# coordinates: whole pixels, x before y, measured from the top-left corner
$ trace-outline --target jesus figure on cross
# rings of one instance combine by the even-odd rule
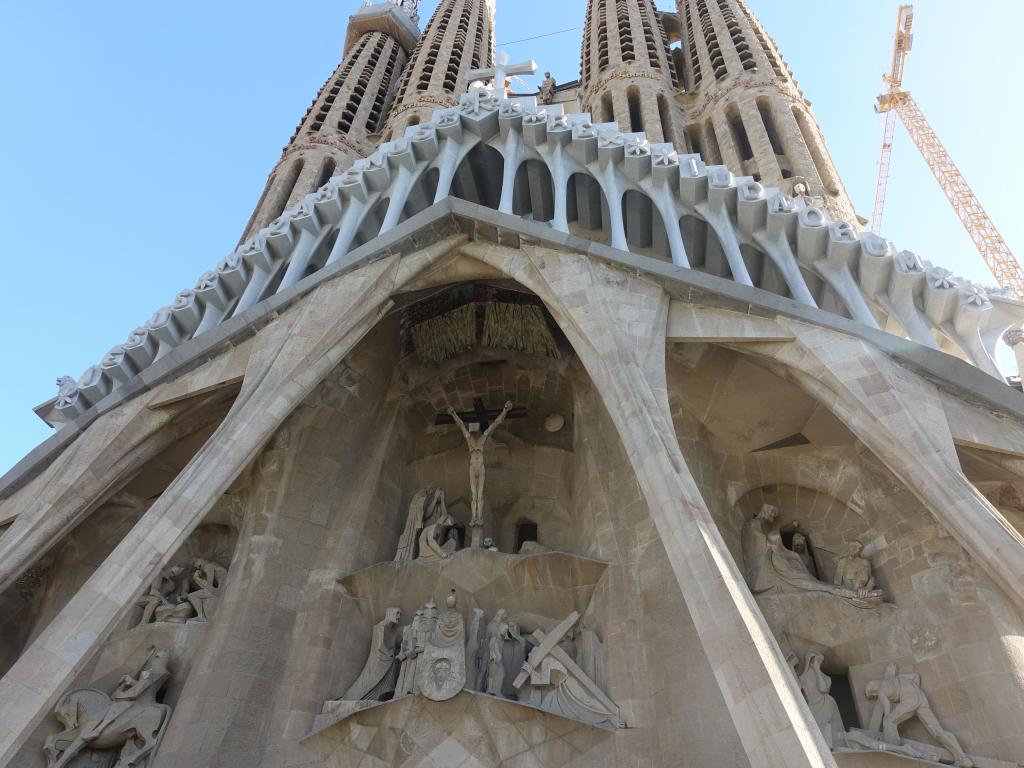
[[[508,401],[496,419],[480,434],[480,423],[471,422],[468,427],[451,406],[446,410],[465,438],[469,449],[470,461],[471,518],[469,525],[475,532],[483,527],[483,494],[485,474],[484,457],[485,443],[494,431],[504,420],[513,407],[512,401]]]

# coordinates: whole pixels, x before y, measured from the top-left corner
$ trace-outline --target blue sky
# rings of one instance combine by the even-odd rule
[[[78,3],[7,3],[0,31],[0,180],[0,202],[5,232],[0,241],[4,299],[0,304],[0,472],[52,433],[30,409],[54,394],[57,375],[77,375],[234,248],[269,172],[317,89],[340,60],[347,18],[360,0],[306,0],[301,5],[245,0]],[[1024,123],[1015,60],[1024,13],[1020,0],[977,0],[969,6],[950,0],[920,0],[915,5],[915,42],[905,81],[1013,249],[1024,253],[1024,225],[1014,202],[1024,161],[1012,143]],[[862,216],[872,208],[881,119],[871,110],[890,56],[898,3],[885,0],[747,0],[784,53],[824,130],[831,151]],[[985,284],[993,282],[921,158],[899,127],[884,234],[903,247]],[[499,44],[574,26],[570,33],[504,47],[516,61],[530,56],[562,82],[578,77],[579,43],[585,0],[498,0],[497,37]],[[422,16],[427,19],[437,0],[423,0]]]

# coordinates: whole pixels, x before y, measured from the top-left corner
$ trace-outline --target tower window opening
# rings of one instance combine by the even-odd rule
[[[444,80],[444,87],[446,91],[453,93],[458,90],[458,85],[460,68],[463,57],[456,53],[464,51],[469,29],[472,6],[467,3],[463,7],[459,17],[458,25],[454,36],[454,40],[449,57]]]
[[[753,150],[743,121],[736,104],[731,104],[727,111],[726,115],[733,141],[740,160],[744,162],[753,159]]]
[[[744,16],[753,32],[758,43],[765,55],[775,75],[781,78],[785,76],[784,70],[773,44],[770,44],[770,40],[763,31],[760,25],[746,6],[744,2],[738,3],[741,12]]]
[[[692,4],[687,4],[685,17],[687,29],[687,45],[691,71],[690,88],[695,89],[701,84],[701,68],[700,59],[696,45],[695,39],[694,26],[692,15]]]
[[[634,86],[627,89],[627,99],[629,114],[630,132],[642,132],[644,129],[639,89]]]
[[[388,62],[385,68],[383,77],[379,85],[372,109],[367,124],[367,131],[375,133],[379,132],[383,127],[384,118],[391,103],[394,90],[393,86],[395,71],[400,68],[399,57],[401,53],[400,47],[396,41],[392,40],[388,58]]]
[[[632,62],[636,61],[630,19],[626,0],[616,0],[616,10],[617,26],[621,59],[624,62]]]
[[[592,23],[592,19],[594,7],[594,3],[588,3],[585,20],[581,44],[580,63],[581,80],[584,85],[589,83],[591,71],[590,69],[591,47],[592,44],[591,33],[593,27]]]
[[[706,4],[705,0],[698,0],[697,6],[702,32],[715,78],[722,81],[729,73],[719,45],[716,31]]]
[[[287,173],[283,178],[278,194],[275,198],[273,207],[267,220],[268,222],[276,219],[283,213],[294,190],[304,166],[304,159],[300,157],[291,165]]]
[[[704,143],[701,134],[701,127],[696,125],[687,126],[686,132],[686,136],[689,146],[689,150],[693,153],[699,154],[704,161],[708,163],[709,159],[705,154]]]
[[[667,98],[662,94],[657,95],[657,103],[662,134],[662,141],[675,144],[675,139],[670,108]]]
[[[731,38],[733,46],[737,53],[744,70],[756,70],[756,64],[748,45],[732,9],[725,0],[717,0],[718,6]]]
[[[480,68],[481,62],[481,57],[483,45],[483,32],[484,26],[481,19],[477,20],[476,32],[474,40],[474,50],[471,64],[471,68],[475,69]]]
[[[668,60],[671,72],[673,87],[681,89],[684,87],[683,82],[685,67],[685,51],[680,42],[677,42],[666,48],[666,56]]]
[[[793,114],[805,143],[810,153],[819,177],[828,193],[836,196],[839,192],[838,184],[816,130],[805,112],[793,106]]]
[[[656,37],[651,21],[647,0],[640,0],[637,6],[644,38],[647,56],[648,64],[651,68],[661,69],[661,61],[658,54],[658,48],[659,42],[665,38],[664,30],[658,18],[659,32],[659,36]]]
[[[328,182],[333,175],[337,164],[333,158],[326,158],[323,163],[317,180],[313,188],[314,191],[319,189]]]
[[[611,92],[607,92],[601,97],[602,111],[602,122],[615,122],[615,114],[613,100]]]
[[[777,129],[774,119],[769,98],[763,96],[756,100],[757,107],[763,124],[773,150],[776,155],[785,155],[785,150],[782,141]]]
[[[609,63],[608,36],[607,13],[607,6],[608,0],[600,0],[601,4],[600,9],[598,33],[598,69],[601,70],[607,67]]]
[[[711,118],[705,122],[705,134],[708,153],[705,162],[714,165],[722,164],[722,156],[715,128]]]

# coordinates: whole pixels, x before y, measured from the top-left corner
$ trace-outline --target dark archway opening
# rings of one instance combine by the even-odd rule
[[[415,215],[433,204],[439,181],[439,169],[431,168],[422,175],[410,192],[399,220],[401,222]]]
[[[628,246],[633,252],[665,259],[671,259],[665,226],[661,215],[647,195],[633,190],[628,190],[624,195],[622,201],[622,212]]]
[[[608,204],[600,185],[592,176],[578,172],[570,177],[567,187],[567,219],[570,225],[570,231],[592,240],[606,244],[610,243],[610,221]]]
[[[456,171],[452,184],[452,196],[494,209],[499,208],[504,167],[504,158],[496,149],[479,143],[469,152]]]
[[[529,217],[536,221],[550,222],[554,217],[554,198],[552,177],[546,164],[537,160],[528,160],[520,164],[516,174],[513,195],[513,213],[518,216]]]
[[[516,542],[515,551],[519,552],[524,544],[528,542],[538,542],[538,525],[534,522],[529,520],[525,520],[517,524],[516,529]]]

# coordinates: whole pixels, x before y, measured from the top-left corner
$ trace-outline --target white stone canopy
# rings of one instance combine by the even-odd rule
[[[565,115],[560,106],[540,107],[533,96],[502,99],[480,88],[462,96],[459,106],[435,111],[431,123],[410,127],[403,138],[385,143],[283,214],[183,291],[76,381],[64,376],[53,408],[62,422],[73,419],[177,347],[329,264],[344,263],[351,251],[449,195],[547,223],[556,231],[579,234],[645,257],[703,271],[817,307],[962,358],[999,379],[994,348],[1003,332],[1024,320],[1024,303],[961,278],[844,221],[832,221],[825,211],[719,166],[707,166],[698,154],[679,154],[670,143],[651,144],[643,133],[622,133],[614,123],[591,123],[589,114]]]

